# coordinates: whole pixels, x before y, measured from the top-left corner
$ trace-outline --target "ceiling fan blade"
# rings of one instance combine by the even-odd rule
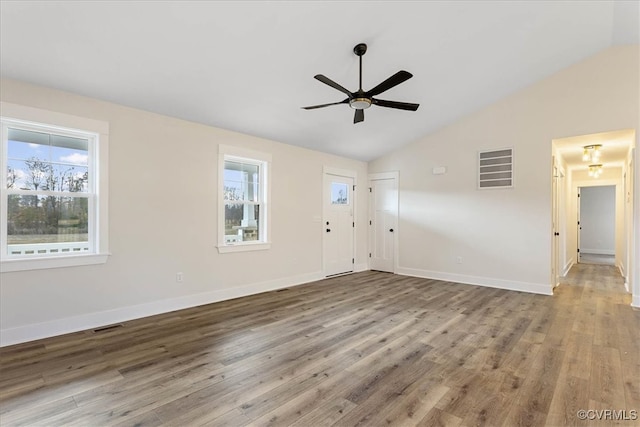
[[[365,93],[367,97],[371,97],[379,94],[413,77],[413,75],[407,71],[401,70],[378,85],[372,89]]]
[[[391,101],[376,99],[371,99],[372,103],[379,106],[398,109],[404,110],[415,111],[419,108],[419,104],[401,102]]]
[[[364,121],[364,110],[362,109],[356,109],[355,111],[354,120],[354,124]]]
[[[349,99],[345,99],[345,100],[338,102],[324,104],[311,106],[303,107],[301,107],[302,109],[309,110],[335,105],[344,104],[348,103]]]
[[[352,97],[352,93],[342,86],[330,79],[323,75],[319,74],[315,76],[314,77],[314,78],[346,94],[351,98]]]

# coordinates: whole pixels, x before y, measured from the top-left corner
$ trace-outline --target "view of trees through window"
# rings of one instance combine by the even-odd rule
[[[7,152],[6,185],[7,221],[6,226],[8,253],[12,254],[11,245],[28,245],[73,242],[88,242],[89,228],[89,199],[90,195],[89,152],[89,139],[28,130],[8,128]],[[59,252],[85,250],[85,247],[66,248],[60,246]],[[20,254],[38,253],[38,248],[25,251],[21,249]],[[49,248],[46,253],[55,253],[59,250]]]

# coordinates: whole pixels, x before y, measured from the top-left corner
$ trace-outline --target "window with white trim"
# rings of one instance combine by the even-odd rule
[[[269,229],[268,225],[269,213],[269,170],[270,158],[269,154],[227,146],[220,146],[219,163],[220,174],[219,179],[220,184],[219,209],[219,232],[218,247],[220,252],[232,252],[265,249],[269,249]]]
[[[99,213],[105,211],[100,198],[98,177],[100,133],[92,131],[2,117],[2,175],[0,179],[1,206],[0,211],[2,271],[12,271],[102,263],[106,261],[106,224],[99,224]],[[101,233],[105,242],[100,247]]]

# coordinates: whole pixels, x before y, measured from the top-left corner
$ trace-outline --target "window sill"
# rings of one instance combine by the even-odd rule
[[[69,256],[35,258],[3,259],[0,263],[0,273],[10,272],[34,270],[57,268],[72,267],[90,265],[102,264],[106,263],[110,254],[105,253],[101,254],[93,254]]]
[[[271,248],[271,242],[262,242],[260,243],[246,243],[231,245],[218,245],[218,253],[224,253],[243,252],[248,251],[267,250]]]

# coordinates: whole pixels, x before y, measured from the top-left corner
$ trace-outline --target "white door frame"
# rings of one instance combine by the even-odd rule
[[[573,184],[577,191],[578,196],[577,205],[577,221],[581,222],[580,203],[581,205],[580,192],[581,188],[590,187],[609,186],[614,187],[615,200],[614,204],[617,213],[619,189],[621,188],[621,181],[616,179],[608,179],[602,180],[598,179],[598,180],[587,181],[583,180],[577,181]],[[615,237],[614,264],[616,268],[620,268],[618,262],[621,255],[618,251],[618,236],[615,230]],[[580,233],[582,224],[578,224],[577,235],[578,239],[577,248],[580,249]],[[579,252],[577,258],[579,264],[581,253]],[[616,220],[616,228],[617,226],[617,218]]]
[[[633,200],[634,174],[634,168],[633,149],[630,149],[628,158],[626,161],[623,176],[623,194],[624,212],[625,234],[625,243],[626,257],[624,265],[625,288],[629,293],[633,294],[631,287],[631,280],[633,261],[632,255],[634,250],[633,245],[633,208],[632,204]]]
[[[632,291],[632,301],[631,305],[636,308],[640,308],[640,261],[637,260],[640,258],[640,148],[638,148],[638,133],[640,130],[636,129],[636,147],[632,148],[630,158],[633,159],[631,180],[632,198],[631,213],[632,219],[631,230],[631,245],[632,249],[630,255],[631,262],[629,264],[630,279],[629,284]]]
[[[369,188],[372,188],[372,181],[386,179],[394,179],[394,188],[398,196],[396,202],[395,210],[396,214],[396,221],[393,238],[394,248],[393,273],[397,272],[399,260],[399,235],[400,231],[399,222],[399,171],[391,171],[393,172],[374,173],[368,174],[368,184]],[[371,229],[369,229],[368,236],[368,251],[371,255],[372,249]],[[369,221],[371,221],[372,216],[371,205],[369,202]],[[367,257],[368,263],[369,270],[371,267],[370,257]]]
[[[576,207],[576,219],[574,223],[576,227],[576,246],[577,250],[576,257],[576,263],[580,265],[580,259],[581,255],[580,251],[581,241],[580,242],[581,236],[581,211],[580,186],[577,186],[576,191],[577,196]]]
[[[351,193],[352,197],[353,217],[353,222],[356,223],[357,213],[357,193],[355,189],[357,188],[357,172],[352,170],[337,168],[329,166],[323,166],[322,185],[322,221],[321,223],[323,232],[322,233],[322,268],[323,276],[326,276],[327,267],[326,266],[325,248],[326,244],[324,228],[325,230],[325,219],[327,216],[327,206],[326,201],[330,199],[325,183],[325,179],[328,175],[352,178],[354,183],[354,187]],[[356,247],[356,229],[354,224],[352,237],[352,257],[355,261],[357,252]],[[354,261],[352,272],[355,272],[355,263]]]
[[[564,276],[563,255],[566,251],[562,244],[562,238],[565,232],[562,226],[562,217],[563,211],[561,208],[565,202],[563,199],[564,172],[560,165],[557,163],[557,159],[553,155],[552,178],[552,269],[552,287],[558,286],[560,282],[560,278]]]

